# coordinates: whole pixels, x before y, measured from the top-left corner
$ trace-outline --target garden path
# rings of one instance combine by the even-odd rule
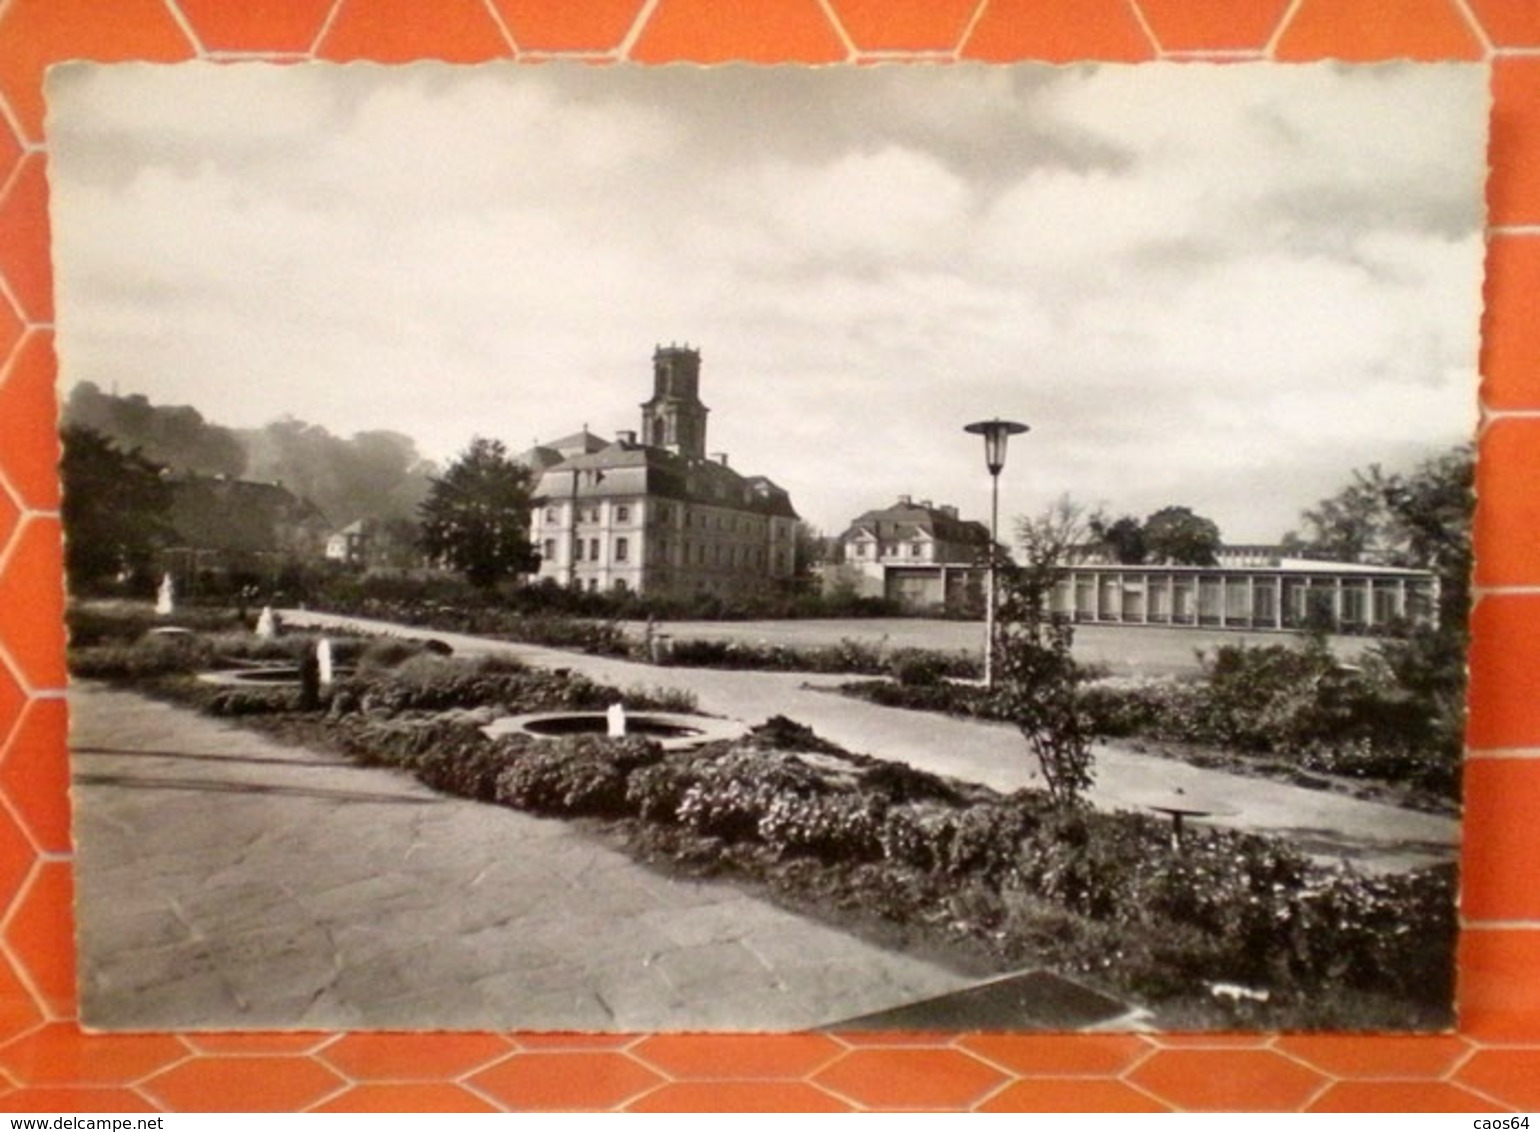
[[[1004,791],[1042,784],[1020,734],[1012,726],[879,706],[829,691],[848,677],[657,666],[459,634],[408,628],[380,621],[296,610],[283,613],[286,624],[438,638],[451,645],[459,656],[508,653],[536,665],[567,668],[616,687],[674,687],[696,695],[701,711],[755,723],[779,713],[811,727],[820,735],[847,748]],[[1142,809],[1177,797],[1225,815],[1208,820],[1237,829],[1286,836],[1319,859],[1348,861],[1370,870],[1401,870],[1457,857],[1459,820],[1317,790],[1193,766],[1140,752],[1129,742],[1105,742],[1097,747],[1096,784],[1090,795],[1097,807]]]
[[[89,1027],[140,1030],[413,1028],[630,1031],[811,1028],[899,1007],[978,984],[978,980],[905,954],[888,951],[720,884],[667,878],[638,864],[571,824],[436,794],[400,772],[357,766],[138,695],[83,683],[70,690],[82,1018]]]

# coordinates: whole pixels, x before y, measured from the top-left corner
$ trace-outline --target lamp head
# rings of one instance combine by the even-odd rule
[[[986,421],[975,422],[965,426],[966,432],[984,436],[986,464],[991,475],[998,476],[1005,462],[1008,437],[1029,431],[1029,426],[1015,421],[1007,421],[996,418]]]

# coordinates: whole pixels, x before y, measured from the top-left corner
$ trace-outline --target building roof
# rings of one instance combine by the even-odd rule
[[[1108,574],[1125,574],[1258,575],[1262,576],[1295,575],[1350,577],[1381,577],[1430,578],[1434,576],[1431,570],[1414,567],[1403,567],[1297,558],[1281,558],[1270,564],[1249,563],[1231,564],[1223,562],[1214,566],[1202,566],[1163,563],[1131,564],[1079,561],[1066,563],[1060,568],[1075,574],[1103,573]]]
[[[590,432],[586,427],[577,432],[550,442],[545,446],[553,449],[567,457],[583,453],[590,453],[600,451],[611,446],[611,442]]]
[[[236,480],[223,477],[188,476],[171,480],[172,492],[170,520],[181,544],[200,549],[245,552],[264,552],[282,549],[292,542],[295,534],[308,529],[311,533],[322,534],[330,527],[321,511],[313,504],[292,494],[279,483]]]
[[[543,469],[535,492],[539,503],[567,498],[590,499],[644,494],[681,502],[689,502],[794,519],[798,517],[785,491],[765,476],[744,476],[720,461],[689,458],[664,448],[639,444],[606,442],[604,448],[579,454]]]
[[[598,452],[613,446],[611,442],[590,432],[586,427],[579,431],[543,444],[537,444],[513,457],[515,462],[522,464],[538,473],[556,465],[567,459],[588,453]]]
[[[1212,566],[1197,566],[1173,563],[1119,563],[1107,543],[1094,542],[1071,547],[1065,559],[1065,565],[1087,569],[1128,570],[1159,569],[1238,572],[1245,571],[1282,572],[1295,574],[1418,575],[1430,573],[1420,568],[1304,557],[1290,554],[1282,546],[1265,544],[1222,545],[1215,552],[1216,564]]]
[[[987,546],[990,540],[988,528],[980,522],[960,519],[954,509],[914,503],[902,497],[893,506],[867,511],[852,521],[848,529],[840,537],[841,541],[858,537],[863,533],[874,539],[899,541],[916,537],[927,537],[943,542]]]

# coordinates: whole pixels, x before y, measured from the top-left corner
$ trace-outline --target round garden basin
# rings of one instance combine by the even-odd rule
[[[657,742],[666,750],[688,749],[709,742],[740,737],[748,729],[738,721],[676,713],[640,711],[625,713],[625,728],[627,736],[640,736]],[[606,736],[609,732],[609,717],[604,711],[582,711],[527,714],[496,719],[481,730],[491,739],[510,734],[521,734],[546,738],[580,735]]]
[[[300,683],[300,670],[297,664],[264,664],[233,669],[208,671],[198,674],[198,679],[203,682],[225,686],[248,687],[298,687]],[[352,668],[334,668],[333,679],[338,679],[350,673]]]

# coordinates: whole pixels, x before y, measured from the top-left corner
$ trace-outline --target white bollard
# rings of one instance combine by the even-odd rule
[[[618,702],[611,705],[606,711],[607,723],[607,736],[611,738],[622,738],[626,736],[626,721],[624,708],[622,704]]]
[[[329,686],[333,683],[334,674],[332,644],[328,638],[322,636],[317,643],[316,650],[320,686],[324,688]]]

